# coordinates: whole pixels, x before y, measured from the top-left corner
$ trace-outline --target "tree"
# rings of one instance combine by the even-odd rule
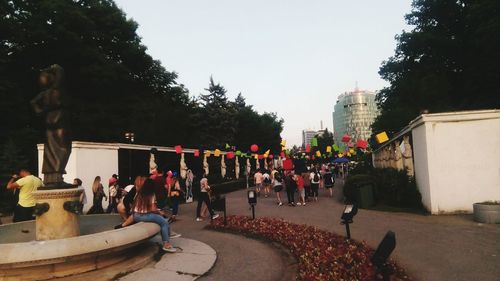
[[[325,153],[326,151],[326,147],[328,146],[332,146],[334,143],[333,133],[328,131],[328,130],[329,129],[325,128],[324,132],[315,136],[317,138],[318,144],[317,151],[318,149],[321,153]]]
[[[413,10],[406,17],[407,22],[415,28],[411,31],[397,36],[398,44],[395,55],[382,64],[379,74],[391,84],[379,92],[377,98],[381,111],[372,127],[376,131],[398,131],[424,110],[432,112],[494,108],[500,108],[500,91],[497,84],[500,79],[500,70],[497,65],[500,60],[500,38],[494,34],[500,34],[500,2],[495,0],[468,1],[464,0],[416,0],[413,4]]]

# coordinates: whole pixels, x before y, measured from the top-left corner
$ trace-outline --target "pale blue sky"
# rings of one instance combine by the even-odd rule
[[[342,1],[332,0],[290,1],[256,0],[248,1],[226,0],[173,1],[167,0],[115,0],[125,13],[139,23],[138,32],[150,55],[160,60],[166,68],[179,74],[179,81],[189,89],[191,95],[199,95],[207,85],[211,75],[227,89],[230,98],[234,98],[240,91],[259,112],[275,112],[285,120],[285,129],[282,135],[290,145],[301,144],[301,129],[319,129],[320,121],[331,131],[333,107],[339,94],[353,89],[357,80],[360,88],[375,91],[388,84],[379,78],[378,71],[382,61],[393,55],[396,44],[393,36],[411,28],[405,24],[404,17],[411,9],[411,0],[364,0]]]

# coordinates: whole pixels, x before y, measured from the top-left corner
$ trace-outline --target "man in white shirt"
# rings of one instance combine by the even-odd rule
[[[313,199],[314,197],[314,201],[318,201],[319,191],[319,186],[321,179],[321,175],[317,169],[313,169],[310,174],[311,187],[312,195]]]

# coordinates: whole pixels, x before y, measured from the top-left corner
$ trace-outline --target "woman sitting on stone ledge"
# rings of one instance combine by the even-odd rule
[[[178,234],[170,236],[170,229],[168,221],[161,215],[156,203],[154,184],[153,180],[149,179],[146,179],[142,187],[137,193],[134,203],[133,213],[132,217],[134,222],[151,222],[156,223],[161,227],[160,233],[162,238],[163,244],[163,250],[170,253],[176,252],[176,248],[171,245],[168,239],[181,236]]]

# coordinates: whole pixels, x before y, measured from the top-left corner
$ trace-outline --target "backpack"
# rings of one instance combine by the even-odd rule
[[[265,177],[264,179],[264,183],[269,184],[271,182],[270,177]]]
[[[319,182],[320,180],[320,176],[317,172],[315,173],[314,174],[313,180],[316,182]]]

